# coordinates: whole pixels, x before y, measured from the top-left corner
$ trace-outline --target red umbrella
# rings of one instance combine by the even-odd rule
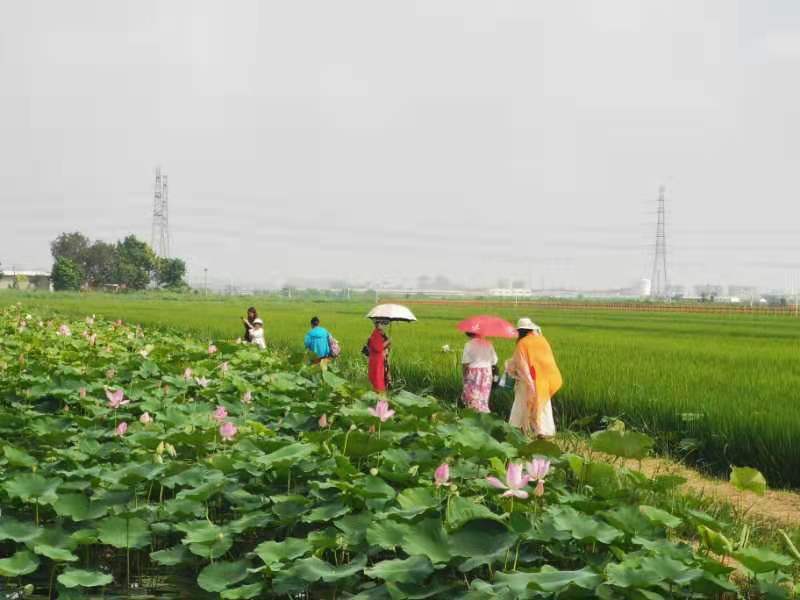
[[[471,333],[484,337],[516,338],[518,333],[513,325],[500,317],[489,315],[478,315],[469,318],[459,323],[457,327],[460,331]]]

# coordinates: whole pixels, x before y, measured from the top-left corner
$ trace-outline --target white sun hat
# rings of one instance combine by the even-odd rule
[[[536,324],[529,318],[523,317],[518,320],[516,327],[516,329],[520,330],[524,330],[536,332],[541,333],[541,328]]]
[[[253,322],[254,326],[255,324],[259,324],[263,325],[263,320],[259,318],[256,318]]]

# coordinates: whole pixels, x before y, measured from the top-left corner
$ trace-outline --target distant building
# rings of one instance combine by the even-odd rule
[[[43,271],[5,271],[0,273],[0,290],[5,289],[52,291],[52,285],[50,273]]]

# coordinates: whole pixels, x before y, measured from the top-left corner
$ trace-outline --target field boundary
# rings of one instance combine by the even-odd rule
[[[777,307],[743,306],[707,306],[655,304],[624,302],[617,303],[611,302],[567,302],[532,300],[505,301],[481,299],[429,299],[395,298],[380,298],[381,302],[415,305],[444,306],[448,305],[514,307],[523,306],[564,310],[572,310],[581,311],[592,310],[653,313],[688,313],[726,315],[758,315],[791,317],[800,318],[798,311],[794,306]]]

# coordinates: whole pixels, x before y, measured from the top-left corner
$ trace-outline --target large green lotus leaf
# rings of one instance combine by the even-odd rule
[[[555,509],[553,513],[553,523],[556,529],[570,532],[574,539],[581,541],[593,541],[609,545],[623,535],[621,531],[589,515],[580,513],[569,507]]]
[[[26,473],[17,475],[13,478],[5,482],[3,486],[10,497],[17,497],[26,502],[38,502],[42,504],[53,504],[57,499],[56,491],[62,482],[59,478],[48,479],[38,474],[28,474]]]
[[[447,509],[447,523],[451,528],[456,529],[473,520],[488,519],[501,520],[500,516],[495,514],[485,505],[476,503],[469,499],[459,496],[453,496],[450,500]]]
[[[371,568],[364,570],[365,575],[374,579],[380,579],[391,582],[408,583],[420,583],[429,575],[434,572],[433,566],[428,558],[423,556],[415,556],[403,560],[399,559],[382,561],[376,564]]]
[[[36,554],[44,556],[58,562],[73,562],[79,560],[79,557],[66,549],[44,544],[36,544],[33,549]]]
[[[399,509],[392,509],[388,511],[391,514],[396,514],[409,518],[425,512],[440,505],[442,501],[431,488],[409,488],[404,490],[397,496],[396,500],[400,507]]]
[[[71,550],[75,549],[78,544],[69,533],[65,532],[61,527],[56,525],[45,528],[42,528],[40,535],[35,539],[35,544],[40,545],[44,545]],[[32,544],[28,543],[29,547]]]
[[[581,457],[570,453],[566,458],[568,463],[576,478],[580,481],[591,486],[599,495],[606,497],[612,496],[620,489],[620,483],[619,476],[616,470],[612,465],[605,463],[588,461]]]
[[[564,453],[559,446],[553,442],[546,440],[537,439],[526,444],[518,449],[518,456],[525,458],[529,458],[535,456],[544,456],[554,458],[558,458]]]
[[[517,540],[517,536],[509,531],[505,525],[494,520],[472,520],[450,536],[451,553],[453,556],[470,557],[492,556],[513,546]]]
[[[766,492],[767,486],[766,480],[761,472],[753,468],[747,467],[732,467],[730,478],[730,482],[738,489],[744,491],[750,491],[762,496]]]
[[[177,499],[173,498],[163,503],[163,508],[166,513],[173,516],[191,516],[200,517],[205,514],[205,505],[198,501],[186,499]]]
[[[0,559],[0,576],[7,577],[17,577],[30,574],[37,570],[40,563],[39,558],[34,554],[27,550],[23,550],[17,552],[9,558]]]
[[[248,600],[254,598],[262,598],[263,584],[261,583],[254,583],[245,585],[235,588],[225,590],[221,592],[220,596],[222,600]]]
[[[587,568],[574,571],[559,571],[545,565],[538,573],[526,573],[522,572],[512,573],[498,572],[495,577],[496,582],[507,586],[520,597],[527,597],[530,588],[551,594],[561,592],[571,585],[587,590],[594,590],[602,580],[601,576]]]
[[[350,507],[338,501],[334,501],[318,506],[302,517],[302,521],[306,523],[327,522],[339,517],[349,512],[350,511]]]
[[[640,564],[642,568],[652,570],[656,572],[666,580],[674,583],[680,586],[687,586],[704,575],[703,569],[691,568],[682,562],[665,556],[654,556],[642,559]]]
[[[209,560],[215,560],[225,555],[230,550],[233,545],[233,539],[229,534],[222,533],[219,538],[212,542],[191,544],[188,545],[190,552],[196,555]]]
[[[699,525],[697,529],[703,545],[720,556],[729,556],[733,551],[733,542],[721,533],[713,530],[703,525]]]
[[[403,542],[405,535],[408,530],[408,525],[387,519],[381,520],[374,520],[367,529],[366,537],[369,544],[373,546],[377,546],[387,550],[393,550]]]
[[[296,538],[287,538],[281,542],[273,541],[267,541],[260,544],[255,548],[255,553],[263,560],[266,565],[272,569],[279,568],[284,562],[296,559],[311,551],[311,545],[306,539]]]
[[[606,567],[607,582],[612,585],[623,588],[647,588],[655,585],[666,579],[662,574],[649,567],[640,565],[632,561],[620,563],[611,563]]]
[[[30,542],[39,536],[42,530],[33,523],[29,522],[21,522],[11,517],[6,517],[0,518],[0,540],[10,539],[16,542]]]
[[[213,496],[221,492],[228,484],[227,480],[218,479],[201,484],[194,488],[182,490],[175,496],[179,500],[189,500],[197,502],[206,502]]]
[[[271,497],[274,503],[272,507],[273,512],[285,523],[289,523],[294,521],[308,510],[309,501],[305,496],[291,496]]]
[[[654,534],[657,530],[653,525],[636,507],[628,505],[621,505],[602,513],[601,516],[613,526],[632,536],[640,535],[647,536]]]
[[[653,438],[645,434],[630,431],[604,430],[606,431],[595,432],[591,437],[591,446],[593,450],[619,457],[629,459],[643,459],[652,449],[655,442]]]
[[[332,524],[344,534],[346,544],[351,547],[365,542],[368,527],[373,522],[374,516],[371,512],[366,511],[361,513],[343,516]]]
[[[224,474],[219,471],[210,469],[201,465],[195,465],[177,474],[164,478],[161,482],[164,486],[171,489],[177,486],[185,486],[196,487],[208,481],[217,480],[224,478]]]
[[[142,548],[150,544],[150,532],[147,523],[141,519],[137,518],[133,518],[127,519],[119,517],[109,517],[99,522],[97,526],[98,534],[98,539],[104,544],[110,545],[116,548]]]
[[[346,565],[334,566],[316,557],[311,557],[303,559],[297,560],[289,571],[290,575],[312,583],[321,580],[326,583],[333,583],[353,576],[362,571],[366,565],[366,556],[360,556]]]
[[[749,570],[756,574],[766,573],[786,569],[792,566],[794,562],[791,557],[773,552],[769,550],[760,548],[750,547],[734,553],[733,557]]]
[[[315,555],[320,555],[325,552],[331,550],[335,550],[339,545],[341,537],[337,530],[331,526],[326,528],[310,532],[306,538],[311,545]]]
[[[221,527],[206,520],[198,520],[196,521],[184,522],[176,524],[176,529],[185,533],[186,535],[182,542],[186,544],[201,543],[210,543],[216,540],[223,532]]]
[[[364,458],[373,454],[381,452],[392,446],[391,442],[385,435],[381,440],[376,435],[367,433],[362,431],[351,431],[353,432],[343,433],[336,438],[338,444],[343,450],[343,454],[351,458]],[[346,439],[346,448],[344,445]]]
[[[256,463],[268,469],[279,464],[294,464],[303,461],[310,456],[317,450],[315,445],[300,442],[296,442],[282,447],[274,452],[263,456],[259,456],[254,459]]]
[[[150,553],[151,560],[163,566],[174,566],[187,561],[191,558],[190,554],[186,546],[180,544],[167,549]]]
[[[132,464],[125,467],[121,470],[121,476],[119,480],[122,484],[129,486],[134,485],[143,481],[152,481],[160,478],[167,469],[166,465],[154,463],[143,463],[141,464]]]
[[[57,579],[60,584],[68,588],[83,587],[95,587],[108,585],[113,582],[113,577],[109,574],[103,573],[99,571],[90,571],[78,569],[67,569],[63,574],[59,575]]]
[[[641,505],[639,508],[640,511],[650,522],[664,527],[673,529],[678,527],[684,522],[679,518],[663,510],[651,506]]]
[[[400,545],[409,556],[419,555],[426,556],[435,564],[448,562],[452,556],[450,549],[450,541],[439,519],[426,519],[416,524],[408,526],[403,540]]]
[[[522,594],[518,594],[511,590],[509,586],[505,584],[492,585],[480,579],[473,579],[470,583],[470,590],[459,598],[462,600],[518,600],[526,597],[524,589]],[[508,574],[502,573],[503,577]]]
[[[253,511],[245,514],[238,519],[229,522],[227,526],[230,532],[238,534],[254,529],[261,529],[266,527],[274,521],[272,514],[265,511]]]
[[[83,494],[77,493],[59,494],[58,499],[53,506],[56,513],[60,516],[67,516],[77,522],[96,519],[105,515],[108,511],[108,506],[100,503],[93,503]]]
[[[199,574],[197,578],[198,585],[203,589],[210,592],[220,592],[240,582],[248,576],[247,563],[243,561],[237,561],[235,562],[219,562],[206,566]]]
[[[85,528],[83,529],[79,529],[73,532],[70,537],[79,546],[97,544],[97,533],[95,529]]]
[[[9,446],[4,446],[3,449],[4,454],[9,465],[20,467],[29,468],[33,467],[37,465],[37,460],[25,451]]]
[[[460,454],[465,457],[469,457],[476,456],[487,459],[491,457],[499,457],[503,459],[512,458],[516,455],[516,450],[511,444],[499,442],[485,431],[474,426],[467,425],[463,427],[458,428],[454,434],[449,438],[448,443],[460,449]]]
[[[462,588],[463,584],[459,582],[431,582],[427,585],[416,583],[408,583],[390,582],[386,581],[385,585],[390,597],[394,599],[423,600],[430,598],[449,598],[454,597],[456,590]]]

